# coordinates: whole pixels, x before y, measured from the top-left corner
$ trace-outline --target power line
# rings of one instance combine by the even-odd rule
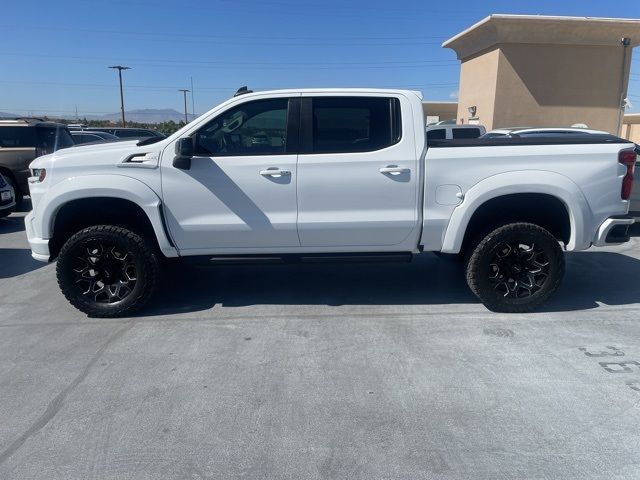
[[[348,5],[344,3],[333,7],[344,10],[339,12],[340,17],[355,17],[360,21],[372,19],[388,20],[393,19],[402,20],[422,18],[426,15],[445,15],[445,20],[456,20],[462,14],[474,13],[478,15],[487,15],[489,11],[484,9],[472,11],[467,9],[456,10],[432,8],[431,2],[424,2],[428,6],[422,11],[414,11],[410,17],[394,8],[386,10],[379,8],[372,9],[370,4],[357,7]],[[335,19],[336,12],[328,13],[326,4],[304,4],[308,7],[319,9],[311,12],[292,7],[298,7],[299,3],[275,2],[268,2],[261,0],[261,2],[245,8],[250,9],[252,14],[274,13],[273,6],[278,7],[277,16],[290,16],[307,18],[318,17],[327,17]],[[165,3],[154,1],[111,0],[110,4],[123,4],[129,9],[136,6],[147,6],[155,10],[159,9],[172,10],[182,13],[190,6],[198,9],[201,15],[203,11],[213,9],[219,18],[225,14],[237,15],[238,7],[236,3],[227,2],[228,10],[221,9],[219,5],[197,3],[188,3],[184,1],[177,3]],[[103,1],[96,7],[89,7],[92,9],[105,7]]]
[[[321,69],[337,67],[342,68],[385,68],[389,67],[402,68],[432,66],[442,66],[459,65],[459,61],[447,60],[394,61],[368,62],[299,62],[295,61],[289,62],[251,62],[215,61],[191,61],[175,59],[126,58],[126,62],[150,65],[155,65],[159,63],[200,66],[223,67],[245,67],[254,68],[259,65],[260,68],[275,67],[317,68]],[[112,57],[80,56],[74,55],[60,55],[17,53],[1,52],[0,56],[47,58],[59,58],[103,62],[117,60]]]
[[[325,65],[285,63],[261,64],[241,63],[229,64],[219,63],[175,60],[171,60],[123,59],[129,63],[134,63],[137,67],[166,68],[187,67],[191,69],[218,70],[223,69],[227,72],[232,71],[255,71],[259,66],[259,70],[280,71],[308,71],[365,70],[384,70],[388,69],[397,70],[428,69],[433,70],[443,68],[447,69],[459,65],[458,61],[441,61],[437,63],[422,63],[392,64],[373,64],[365,65],[349,63]],[[28,54],[17,54],[1,52],[0,56],[18,56],[51,59],[59,58],[82,61],[84,63],[103,63],[114,60],[110,58],[54,55]]]
[[[0,83],[20,84],[43,85],[66,86],[74,87],[81,86],[89,86],[96,87],[113,88],[119,86],[116,84],[82,83],[51,82],[41,81],[19,80],[0,80]],[[151,88],[172,90],[180,88],[179,86],[169,85],[157,86],[159,85],[148,85],[132,84],[127,86],[130,88],[138,88],[147,89]],[[457,82],[438,82],[434,83],[413,84],[415,86],[444,86],[457,85]],[[199,87],[199,90],[224,90],[232,88],[237,88],[237,86],[219,86],[217,87]],[[254,86],[251,87],[263,90],[262,89],[282,88],[283,87]],[[302,87],[291,87],[294,88],[304,88]]]
[[[35,27],[22,27],[21,25],[20,30],[29,29],[39,31],[45,30],[57,32],[61,31],[90,33],[94,35],[98,34],[117,35],[145,36],[159,38],[167,38],[166,34],[162,33],[145,32],[130,30],[102,30],[78,28],[74,27],[53,27],[49,26]],[[450,37],[450,35],[434,35],[384,36],[380,35],[374,36],[336,36],[332,35],[330,39],[338,42],[361,41],[373,42],[378,40],[383,41],[395,40],[400,41],[437,40],[443,41]],[[264,44],[264,40],[271,41],[288,41],[303,42],[307,41],[318,42],[324,46],[326,37],[285,36],[271,35],[238,35],[234,34],[233,39],[254,40],[259,40]],[[169,40],[173,42],[179,42],[185,38],[220,40],[229,40],[229,35],[220,35],[181,33],[179,38],[171,37]],[[2,25],[0,28],[5,29],[11,29],[15,25]]]

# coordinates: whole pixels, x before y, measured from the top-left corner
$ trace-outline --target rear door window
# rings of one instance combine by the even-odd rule
[[[400,141],[400,109],[398,99],[381,97],[315,97],[312,101],[312,153],[344,153],[363,152],[379,150],[390,146]]]
[[[5,148],[35,148],[37,142],[34,128],[25,126],[24,127],[14,126],[8,126],[4,127],[0,127],[0,147]]]

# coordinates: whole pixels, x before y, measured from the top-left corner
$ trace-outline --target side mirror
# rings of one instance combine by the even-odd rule
[[[182,169],[187,170],[191,168],[191,160],[194,155],[194,142],[192,138],[188,137],[185,137],[178,140],[175,145],[175,150],[176,156],[174,157],[173,164],[174,167]]]

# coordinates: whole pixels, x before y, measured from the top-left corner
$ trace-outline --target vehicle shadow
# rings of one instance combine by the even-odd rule
[[[478,302],[467,288],[460,266],[452,262],[442,260],[430,254],[417,257],[410,263],[310,264],[276,265],[253,265],[198,267],[175,264],[166,272],[160,294],[153,308],[144,310],[144,315],[158,315],[205,310],[217,304],[226,307],[236,307],[252,305],[408,305],[431,304],[469,304]]]
[[[173,265],[166,274],[158,298],[152,307],[145,309],[142,315],[164,315],[207,310],[214,306],[235,307],[254,305],[398,305],[479,304],[467,287],[461,265],[427,254],[416,258],[409,264],[362,264],[219,266],[201,268],[183,265]],[[540,311],[547,312],[574,311],[599,307],[599,303],[610,305],[627,305],[640,303],[640,260],[625,255],[608,252],[567,253],[567,273],[559,293]]]
[[[31,256],[31,252],[29,249],[9,248],[0,248],[0,279],[3,279],[18,276],[38,269],[48,264],[35,260]]]
[[[31,201],[30,197],[25,197],[22,203],[17,207],[15,211],[25,213],[31,211],[32,207]]]
[[[14,215],[0,219],[0,234],[20,232],[25,230],[24,220],[24,216],[15,216]]]
[[[542,311],[571,311],[595,308],[599,307],[599,303],[617,306],[627,305],[640,303],[640,260],[626,255],[610,252],[590,251],[586,252],[575,252],[566,254],[567,269],[563,283],[557,294],[543,307]]]

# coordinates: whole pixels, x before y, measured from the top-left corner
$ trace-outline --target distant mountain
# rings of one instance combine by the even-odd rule
[[[125,119],[128,121],[142,123],[158,123],[172,120],[177,123],[184,120],[184,114],[173,109],[135,109],[137,110],[125,111]],[[102,115],[86,115],[87,120],[108,120],[114,122],[119,122],[121,118],[120,112],[119,112]],[[189,113],[188,117],[190,121],[197,117]]]
[[[15,114],[4,112],[0,112],[0,118],[15,118],[20,116]]]

